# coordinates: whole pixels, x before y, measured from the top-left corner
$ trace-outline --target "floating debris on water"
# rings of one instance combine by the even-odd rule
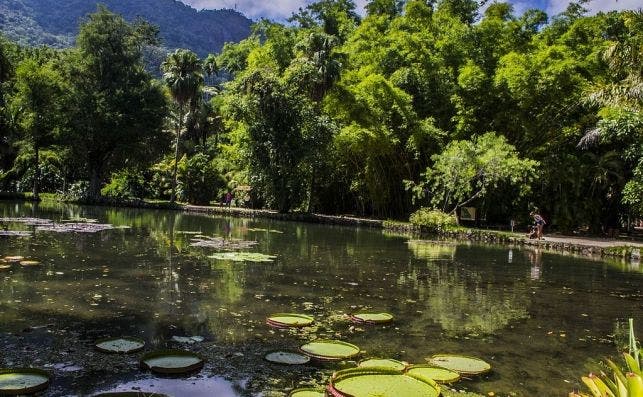
[[[27,231],[22,231],[4,230],[0,230],[0,236],[9,237],[27,237],[31,236],[31,232]]]

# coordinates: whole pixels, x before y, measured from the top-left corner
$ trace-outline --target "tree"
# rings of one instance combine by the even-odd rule
[[[628,165],[627,173],[630,178],[623,188],[623,202],[638,216],[643,215],[643,207],[641,197],[643,197],[643,56],[641,49],[643,45],[643,10],[624,12],[623,22],[627,30],[619,37],[615,37],[603,52],[603,59],[607,65],[610,77],[606,81],[594,85],[584,103],[597,110],[598,122],[584,135],[579,144],[581,148],[587,149],[600,146],[608,147],[616,145],[620,150],[622,160]]]
[[[160,86],[152,82],[151,76],[145,72],[141,52],[144,45],[156,42],[156,38],[148,35],[151,31],[147,25],[141,22],[129,24],[121,17],[108,11],[103,7],[99,7],[98,11],[88,17],[81,27],[77,40],[77,49],[69,54],[64,63],[68,68],[66,77],[70,81],[73,104],[71,115],[73,130],[68,139],[77,156],[86,166],[90,181],[88,194],[92,199],[99,196],[103,178],[113,170],[152,162],[167,145],[167,136],[162,129],[166,107],[166,103]]]
[[[11,106],[16,117],[18,126],[25,140],[28,144],[29,149],[33,150],[34,162],[33,194],[35,200],[39,200],[40,165],[39,160],[40,150],[53,142],[58,131],[64,128],[62,119],[64,94],[66,90],[61,75],[53,69],[52,65],[48,63],[41,65],[33,59],[29,58],[20,63],[16,70],[16,77],[15,92],[12,98]]]
[[[316,107],[309,99],[291,90],[274,74],[264,70],[256,70],[237,83],[242,84],[244,94],[235,98],[234,118],[243,123],[240,127],[240,150],[245,154],[244,158],[248,163],[251,186],[269,204],[283,213],[302,205],[305,198],[311,170],[315,168],[311,163],[318,158],[316,154],[323,150],[330,139],[330,127],[326,118],[319,117]]]
[[[442,153],[433,156],[434,165],[425,172],[426,181],[415,187],[416,194],[423,196],[426,188],[431,194],[431,204],[443,211],[457,214],[457,210],[477,199],[482,198],[488,193],[502,184],[520,185],[520,191],[524,193],[528,190],[529,183],[533,177],[538,163],[532,160],[519,158],[515,148],[507,143],[504,137],[498,136],[494,133],[487,133],[470,141],[454,141],[449,144]]]
[[[162,65],[162,69],[164,73],[163,77],[178,110],[175,135],[175,161],[173,169],[172,182],[172,192],[169,201],[174,202],[176,198],[177,170],[179,158],[179,150],[180,138],[183,130],[184,118],[187,112],[186,108],[199,94],[204,82],[203,71],[203,66],[196,54],[191,51],[183,49],[177,49],[174,53],[170,54],[166,60]]]

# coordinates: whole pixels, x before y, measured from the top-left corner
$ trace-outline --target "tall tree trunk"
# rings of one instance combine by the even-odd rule
[[[100,184],[101,180],[99,167],[92,163],[90,174],[90,182],[88,194],[89,198],[94,199],[98,199],[100,195]]]
[[[172,190],[170,200],[171,203],[175,203],[176,199],[177,175],[179,152],[180,135],[181,133],[183,121],[183,108],[182,104],[179,108],[179,115],[178,126],[176,134],[175,145],[175,159],[173,168],[172,183]]]
[[[39,201],[40,200],[39,193],[40,171],[39,162],[39,147],[38,145],[34,145],[35,159],[35,172],[33,184],[33,199],[37,201]]]

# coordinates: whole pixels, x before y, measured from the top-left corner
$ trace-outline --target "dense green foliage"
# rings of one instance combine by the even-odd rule
[[[445,213],[441,211],[423,208],[411,214],[409,219],[412,224],[419,227],[424,231],[431,233],[437,233],[445,231],[458,225],[457,219],[454,215]]]
[[[368,15],[360,20],[350,0],[321,0],[300,11],[289,26],[263,21],[255,25],[252,35],[236,44],[226,44],[219,55],[200,59],[198,54],[181,50],[169,55],[164,64],[164,87],[142,71],[141,50],[154,40],[155,28],[141,22],[130,24],[104,11],[90,17],[80,32],[76,47],[70,51],[26,50],[4,40],[0,48],[2,139],[7,145],[0,154],[3,187],[22,190],[29,174],[27,123],[12,116],[11,109],[25,83],[15,69],[35,52],[43,58],[36,63],[62,76],[60,83],[73,87],[53,109],[64,109],[45,135],[56,138],[41,144],[58,158],[48,158],[47,165],[64,171],[59,191],[78,181],[87,180],[95,195],[114,172],[113,192],[127,191],[123,170],[140,169],[147,195],[196,202],[218,201],[227,190],[261,205],[284,211],[298,210],[370,215],[403,219],[422,206],[457,213],[460,206],[473,206],[488,222],[508,224],[510,218],[527,222],[529,209],[538,205],[549,226],[568,231],[580,227],[596,232],[623,224],[625,220],[643,216],[643,144],[641,43],[643,15],[639,10],[585,16],[580,2],[550,20],[542,11],[530,10],[517,17],[508,3],[492,3],[481,16],[473,0],[408,1],[374,0],[367,5]],[[218,87],[211,76],[221,71],[232,79]],[[91,161],[97,152],[106,158]]]
[[[198,11],[178,1],[170,0],[140,0],[132,1],[110,0],[4,0],[0,4],[0,30],[8,37],[24,45],[47,45],[59,48],[65,48],[71,46],[78,31],[78,23],[88,14],[96,11],[97,4],[102,4],[122,15],[131,22],[141,17],[159,27],[163,46],[167,48],[189,48],[203,56],[220,50],[226,42],[236,42],[248,36],[250,32],[251,21],[236,11],[230,10],[208,10]]]

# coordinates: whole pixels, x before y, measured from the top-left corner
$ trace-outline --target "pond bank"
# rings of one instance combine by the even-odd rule
[[[146,200],[106,200],[96,202],[72,202],[78,204],[151,209],[173,210],[191,213],[196,213],[229,216],[236,217],[259,218],[333,225],[374,228],[426,238],[436,237],[424,232],[416,226],[408,222],[363,218],[345,215],[329,215],[297,212],[289,213],[281,213],[275,210],[220,206],[206,206]],[[439,237],[467,241],[524,246],[540,248],[557,252],[568,252],[586,256],[619,258],[636,261],[640,259],[643,242],[587,237],[581,237],[556,235],[546,236],[544,240],[534,240],[526,238],[524,234],[493,230],[466,228],[440,232]],[[29,194],[20,194],[15,196],[10,194],[0,193],[0,199],[30,200]],[[63,201],[59,196],[51,194],[43,194],[42,199],[47,200]]]

